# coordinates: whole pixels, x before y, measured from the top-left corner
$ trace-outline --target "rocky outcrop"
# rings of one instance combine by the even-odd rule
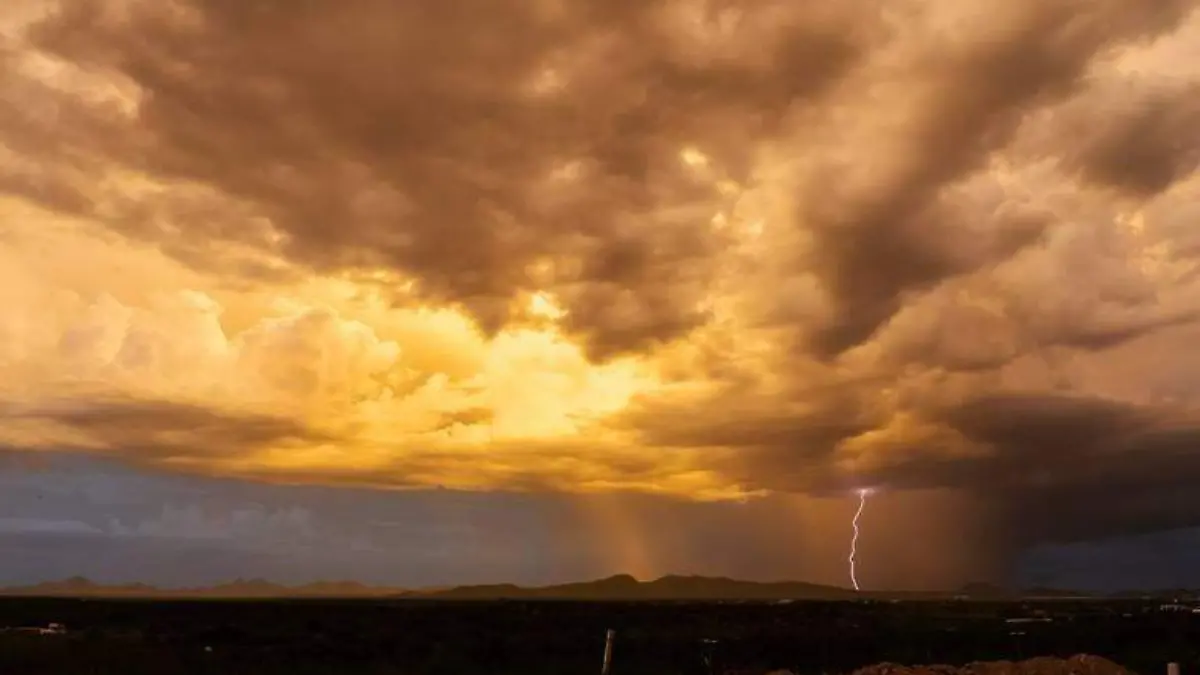
[[[883,663],[859,669],[852,675],[1136,675],[1131,671],[1105,658],[1089,655],[1077,655],[1069,658],[1038,657],[1022,661],[975,662],[959,667],[940,665],[907,666],[889,663]]]

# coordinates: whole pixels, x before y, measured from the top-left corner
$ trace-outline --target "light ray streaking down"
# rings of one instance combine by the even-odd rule
[[[865,508],[867,498],[871,491],[869,488],[862,488],[857,491],[859,496],[859,504],[852,521],[853,532],[850,547],[850,552],[848,557],[849,569],[849,574],[853,587],[856,591],[860,589],[856,574],[856,563],[857,543],[860,533],[859,520]]]

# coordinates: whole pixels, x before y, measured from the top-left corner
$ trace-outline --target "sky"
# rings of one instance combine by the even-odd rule
[[[1200,322],[1200,15],[1197,0],[845,0],[835,3],[697,0],[7,0],[0,9],[0,535],[0,585],[82,575],[101,581],[191,585],[258,576],[287,583],[344,578],[400,586],[499,581],[546,583],[617,574],[691,573],[846,584],[846,548],[859,487],[874,489],[864,517],[858,578],[868,588],[946,588],[977,579],[1085,587],[1200,585],[1200,490]]]

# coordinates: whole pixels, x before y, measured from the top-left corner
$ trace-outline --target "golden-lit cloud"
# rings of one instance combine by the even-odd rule
[[[645,492],[697,500],[739,500],[774,492],[818,496],[869,483],[893,490],[964,490],[997,501],[1019,521],[1061,493],[1091,504],[1111,484],[1140,506],[1015,528],[1031,540],[1200,520],[1200,502],[1185,516],[1168,516],[1154,494],[1200,469],[1181,449],[1200,438],[1192,345],[1198,333],[1200,74],[1185,57],[1200,27],[1192,0],[1075,0],[802,4],[761,0],[735,6],[694,0],[529,3],[348,0],[339,3],[29,0],[0,11],[0,293],[6,312],[0,327],[0,445],[32,451],[87,451],[178,470],[282,482],[586,493]]]

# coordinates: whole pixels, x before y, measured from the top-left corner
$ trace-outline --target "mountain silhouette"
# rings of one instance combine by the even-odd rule
[[[463,586],[437,591],[413,591],[407,597],[422,597],[434,599],[545,599],[584,600],[773,600],[796,599],[849,599],[861,595],[849,589],[799,582],[749,582],[720,577],[686,576],[669,575],[652,581],[642,582],[629,575],[617,575],[599,580],[529,588],[508,584]]]
[[[0,588],[0,595],[15,596],[187,598],[381,598],[427,600],[567,600],[600,601],[676,600],[681,601],[739,601],[842,600],[970,599],[993,600],[1027,597],[1077,597],[1082,594],[1046,588],[1020,591],[982,583],[969,584],[957,590],[936,592],[860,592],[842,587],[794,581],[758,582],[719,577],[670,575],[649,581],[640,581],[626,573],[596,580],[535,587],[526,587],[504,583],[404,590],[397,588],[371,586],[352,581],[318,581],[296,586],[276,584],[262,579],[238,579],[211,587],[191,588],[159,588],[143,584],[101,585],[81,577],[20,587]]]

